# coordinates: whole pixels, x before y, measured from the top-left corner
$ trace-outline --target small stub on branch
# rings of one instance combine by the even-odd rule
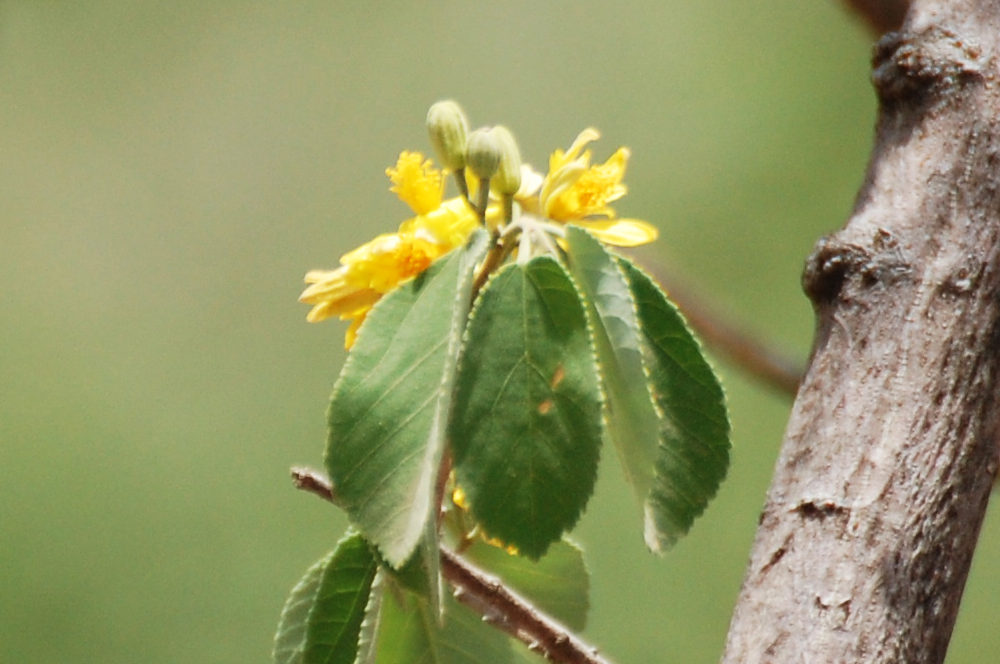
[[[971,80],[980,80],[983,74],[982,49],[976,44],[940,27],[933,26],[919,33],[905,32],[890,32],[881,38],[874,48],[872,81],[883,105],[906,100],[920,100],[931,94],[942,94]]]
[[[870,246],[866,247],[839,239],[837,234],[820,239],[806,264],[802,279],[804,289],[816,306],[833,302],[840,297],[847,283],[856,279],[858,292],[876,287],[886,287],[909,275],[912,267],[891,233],[880,228],[875,230]]]

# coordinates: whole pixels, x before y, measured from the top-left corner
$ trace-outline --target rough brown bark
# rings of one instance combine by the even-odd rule
[[[1000,109],[998,54],[1000,38],[1000,0],[913,1],[900,33],[889,33],[875,49],[873,81],[881,104],[873,156],[853,213],[845,228],[818,243],[802,277],[818,318],[812,359],[792,413],[732,623],[723,662],[746,664],[756,662],[943,662],[997,466],[1000,425]]]

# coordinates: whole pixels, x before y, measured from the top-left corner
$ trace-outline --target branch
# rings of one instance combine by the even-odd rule
[[[659,282],[663,284],[671,299],[676,303],[691,326],[705,343],[738,368],[767,385],[791,397],[795,397],[803,372],[802,366],[773,347],[752,336],[704,305],[703,300],[682,287],[678,287],[672,278],[665,278],[661,270],[653,270]]]
[[[841,0],[851,9],[865,19],[874,30],[879,34],[898,29],[901,26],[910,2],[909,0]]]
[[[867,177],[845,229],[819,241],[806,267],[802,282],[814,305],[818,323],[811,362],[796,399],[731,625],[723,662],[918,662],[934,664],[944,660],[998,463],[1000,420],[1000,194],[997,178],[1000,149],[1000,2],[976,0],[913,0],[902,31],[886,35],[876,47],[872,79],[881,102],[876,139]]]
[[[570,664],[608,664],[608,661],[599,656],[596,649],[585,644],[563,626],[547,617],[527,601],[504,586],[500,580],[474,567],[453,552],[441,549],[441,566],[443,575],[455,588],[456,598],[483,615],[484,620],[491,623],[524,643],[532,650],[546,657],[549,661]]]
[[[301,490],[314,494],[325,500],[334,504],[338,504],[334,494],[331,482],[325,477],[316,471],[303,467],[293,467],[291,470],[291,476],[296,487]]]
[[[597,654],[597,650],[585,644],[563,626],[546,616],[527,601],[503,585],[500,580],[474,567],[455,553],[441,548],[441,569],[443,575],[455,589],[454,594],[457,599],[482,615],[484,620],[524,643],[530,649],[552,662],[563,664],[611,664]],[[305,468],[293,468],[291,474],[296,487],[336,504],[336,496],[330,481],[315,471]]]

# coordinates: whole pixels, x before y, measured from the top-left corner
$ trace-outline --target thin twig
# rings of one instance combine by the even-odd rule
[[[550,618],[508,588],[498,579],[474,567],[454,552],[441,549],[441,572],[454,588],[457,599],[482,615],[485,621],[504,631],[550,661],[560,664],[612,664],[598,655],[596,649],[584,643],[566,628]],[[296,487],[333,503],[337,503],[332,484],[326,477],[308,468],[298,467],[292,469],[291,474]]]
[[[456,554],[441,548],[441,567],[443,576],[455,587],[457,600],[482,613],[485,620],[525,643],[531,649],[552,662],[571,664],[610,664],[607,660],[598,655],[596,649],[585,644],[563,626],[547,617],[525,600],[506,587],[499,579],[476,568]]]
[[[691,326],[705,343],[737,367],[772,387],[791,397],[796,395],[803,373],[801,364],[749,334],[711,310],[703,304],[703,300],[664,277],[662,270],[651,270],[665,287],[670,297],[678,306]]]
[[[329,479],[317,472],[311,469],[303,467],[293,467],[291,470],[291,475],[296,488],[312,493],[332,503],[337,504],[334,494],[332,484]]]
[[[490,243],[490,247],[474,279],[472,286],[472,299],[474,300],[476,296],[485,284],[490,275],[498,268],[502,261],[504,254],[504,246],[500,234],[495,231],[491,234]]]
[[[521,231],[518,225],[508,224],[501,234],[497,229],[492,232],[490,240],[490,247],[479,268],[472,284],[472,300],[474,300],[493,272],[497,270],[512,252],[515,246],[514,239]]]

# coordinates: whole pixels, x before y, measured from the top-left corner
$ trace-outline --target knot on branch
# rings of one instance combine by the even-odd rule
[[[850,299],[843,293],[849,282],[858,292],[877,286],[887,286],[900,280],[912,271],[893,235],[884,229],[876,229],[871,248],[839,240],[834,235],[821,238],[806,263],[802,278],[803,289],[816,306],[830,303],[839,298]]]
[[[933,26],[919,33],[889,32],[879,40],[874,49],[872,81],[882,103],[889,104],[905,100],[922,100],[929,95],[940,94],[958,87],[972,80],[981,80],[983,76],[982,50],[977,44],[962,39],[953,33],[940,27]]]
[[[874,48],[872,81],[883,105],[890,105],[904,100],[921,101],[930,96],[937,96],[960,87],[971,81],[982,80],[984,68],[982,50],[979,45],[963,39],[951,32],[939,27],[933,26],[919,33],[901,32],[890,32],[881,38]]]

